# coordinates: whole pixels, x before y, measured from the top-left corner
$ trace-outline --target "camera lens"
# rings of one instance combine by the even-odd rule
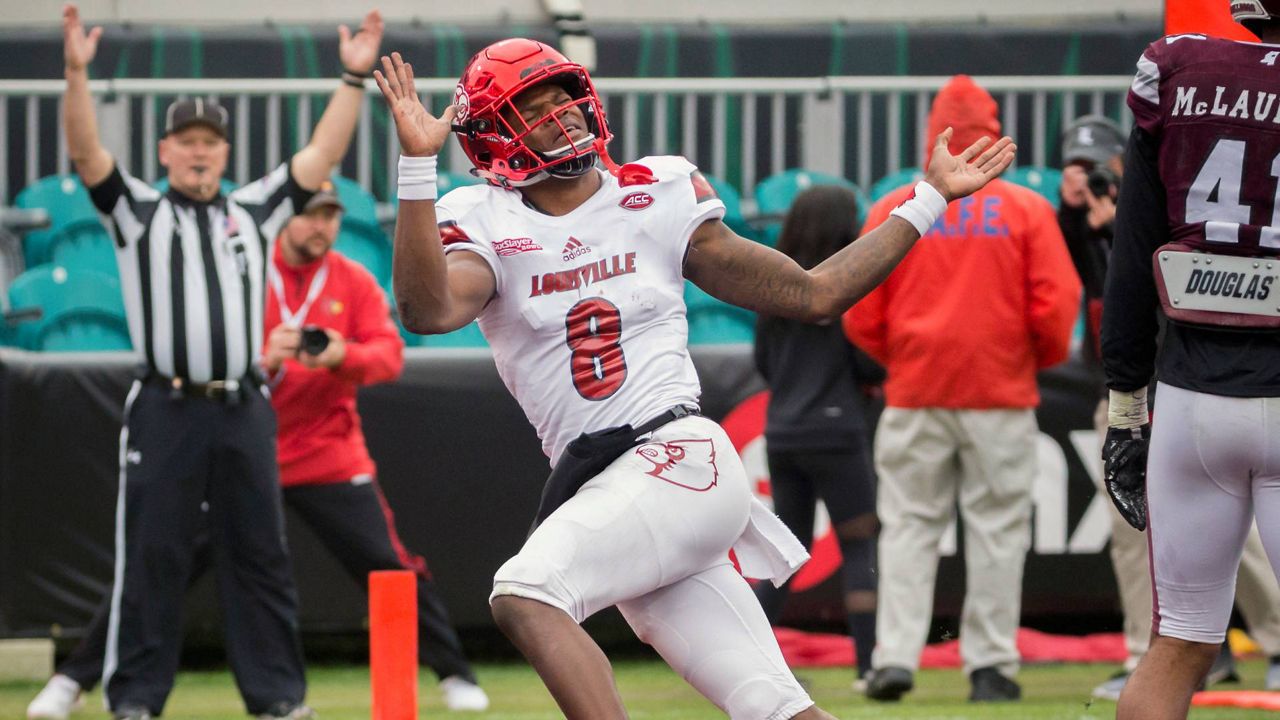
[[[301,344],[301,351],[314,356],[321,354],[327,347],[329,343],[329,338],[324,329],[317,326],[307,326],[302,329]]]
[[[1118,184],[1119,178],[1109,168],[1101,167],[1096,167],[1087,174],[1087,186],[1090,192],[1096,197],[1107,197],[1113,195]]]

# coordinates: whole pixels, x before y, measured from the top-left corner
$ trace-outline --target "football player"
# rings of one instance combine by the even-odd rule
[[[604,151],[611,135],[601,102],[584,68],[542,43],[515,38],[488,46],[469,61],[451,107],[432,117],[416,96],[412,68],[395,53],[375,76],[394,116],[401,149],[393,273],[400,312],[406,327],[419,333],[447,333],[478,318],[502,378],[535,427],[553,466],[535,528],[523,548],[496,573],[490,604],[497,624],[530,661],[568,718],[598,720],[626,717],[607,659],[578,623],[615,604],[641,639],[653,646],[678,673],[732,718],[826,718],[789,672],[759,603],[727,555],[732,547],[745,575],[782,582],[808,557],[796,539],[752,495],[741,461],[721,427],[697,413],[699,386],[688,350],[684,281],[690,279],[713,296],[755,311],[810,321],[835,317],[882,280],[950,201],[979,189],[1010,164],[1014,150],[1011,140],[982,141],[952,156],[946,131],[916,192],[884,224],[809,272],[771,249],[736,236],[721,222],[725,208],[693,165],[681,157],[650,157],[618,167]],[[486,184],[456,190],[436,203],[435,157],[452,131]]]
[[[1119,697],[1118,719],[1186,718],[1191,696],[1212,663],[1227,629],[1242,546],[1255,516],[1274,571],[1280,568],[1280,287],[1274,283],[1280,272],[1280,107],[1275,81],[1280,38],[1280,0],[1236,0],[1230,4],[1233,16],[1268,44],[1231,41],[1193,34],[1166,37],[1150,45],[1143,54],[1127,100],[1137,122],[1128,142],[1102,326],[1102,354],[1110,392],[1109,427],[1104,445],[1105,481],[1118,510],[1135,528],[1147,528],[1154,587],[1152,644]],[[1159,414],[1153,430],[1148,417],[1146,386],[1158,369]],[[1157,357],[1157,309],[1162,306],[1169,323]]]

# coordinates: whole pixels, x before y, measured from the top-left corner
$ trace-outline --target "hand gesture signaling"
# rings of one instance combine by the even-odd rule
[[[383,20],[379,10],[375,9],[367,13],[354,35],[346,25],[339,25],[339,51],[340,61],[344,70],[366,76],[376,62],[384,28]]]
[[[953,133],[953,129],[949,127],[937,136],[931,159],[926,170],[924,180],[934,187],[948,201],[967,196],[980,189],[1003,172],[1012,162],[1017,147],[1008,136],[1002,137],[993,144],[989,138],[982,138],[967,148],[958,156],[952,156],[948,146]]]
[[[98,43],[103,31],[100,26],[96,26],[86,33],[75,4],[67,3],[63,9],[64,61],[67,70],[84,70],[92,60],[96,54]]]
[[[374,70],[374,76],[379,88],[383,94],[396,125],[398,139],[404,154],[408,156],[433,156],[439,153],[451,131],[453,119],[456,115],[456,105],[446,107],[439,118],[432,116],[423,105],[416,93],[412,68],[398,53],[382,57],[382,71]]]

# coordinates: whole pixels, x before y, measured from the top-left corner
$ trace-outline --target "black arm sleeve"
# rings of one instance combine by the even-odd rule
[[[92,202],[100,213],[110,215],[120,197],[128,195],[128,188],[118,165],[113,164],[111,173],[102,181],[96,185],[87,189]]]
[[[1147,386],[1154,373],[1157,343],[1159,305],[1151,258],[1156,250],[1169,241],[1165,190],[1158,174],[1158,140],[1136,126],[1130,136],[1126,154],[1125,171],[1119,194],[1114,243],[1104,293],[1101,336],[1102,359],[1108,388],[1130,392]]]

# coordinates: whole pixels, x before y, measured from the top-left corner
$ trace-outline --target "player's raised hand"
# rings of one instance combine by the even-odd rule
[[[365,15],[361,25],[353,34],[346,25],[340,25],[338,29],[340,42],[339,47],[340,61],[344,70],[365,75],[373,68],[377,60],[384,29],[384,22],[379,10],[375,9]]]
[[[396,125],[398,137],[403,153],[408,156],[432,156],[438,154],[451,132],[453,119],[456,115],[456,105],[447,106],[438,118],[430,114],[419,99],[415,89],[412,66],[404,61],[398,52],[393,52],[390,57],[382,56],[382,71],[374,70],[374,77],[387,103]]]
[[[1016,149],[1011,138],[1007,136],[1001,138],[993,144],[989,138],[981,138],[957,156],[950,153],[949,143],[953,133],[953,129],[949,127],[937,136],[931,159],[925,173],[925,180],[942,194],[947,201],[967,196],[981,188],[1004,171],[1013,161]]]
[[[96,55],[99,40],[103,31],[100,26],[96,26],[86,33],[76,5],[67,2],[63,9],[64,57],[65,67],[70,70],[81,70],[87,67]]]

